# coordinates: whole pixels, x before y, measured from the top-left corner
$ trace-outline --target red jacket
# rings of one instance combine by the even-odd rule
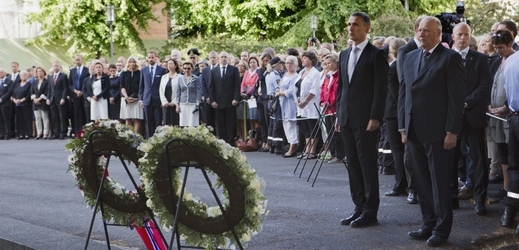
[[[338,70],[336,70],[332,75],[331,83],[328,74],[326,77],[321,87],[320,102],[320,104],[324,104],[328,103],[328,107],[326,111],[325,110],[325,114],[335,114],[336,110],[336,101],[338,85]]]

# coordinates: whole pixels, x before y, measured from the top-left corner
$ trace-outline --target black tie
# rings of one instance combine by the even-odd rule
[[[222,77],[223,79],[226,73],[226,67],[221,68],[223,69],[222,73]]]
[[[419,72],[423,67],[431,54],[430,52],[426,51],[424,51],[422,57],[419,69]]]
[[[150,83],[153,84],[153,66],[151,66],[150,69]]]

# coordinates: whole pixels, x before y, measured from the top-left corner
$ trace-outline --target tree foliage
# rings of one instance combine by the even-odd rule
[[[39,0],[41,12],[29,14],[29,22],[39,22],[44,33],[33,42],[45,43],[65,38],[65,44],[70,46],[68,54],[82,53],[88,57],[96,57],[109,54],[110,48],[110,28],[107,24],[105,10],[106,6],[111,5],[116,6],[116,21],[113,25],[113,33],[114,45],[129,49],[131,53],[144,53],[144,46],[139,36],[139,32],[145,31],[148,27],[148,20],[156,20],[152,13],[152,5],[163,1],[161,0],[46,0]]]
[[[480,0],[466,0],[466,8],[465,15],[470,21],[471,26],[473,34],[477,35],[481,35],[490,32],[490,29],[493,23],[506,19],[510,19],[514,20],[519,21],[519,7],[516,0],[510,0],[488,1],[484,2]]]

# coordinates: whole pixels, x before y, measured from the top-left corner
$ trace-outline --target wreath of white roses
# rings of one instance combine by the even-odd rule
[[[145,194],[148,199],[146,203],[158,216],[162,226],[167,229],[173,228],[174,220],[174,210],[179,197],[182,184],[180,167],[170,172],[175,195],[171,195],[171,183],[164,182],[168,166],[165,159],[165,153],[169,154],[170,162],[184,163],[188,161],[192,162],[198,159],[207,171],[218,176],[215,186],[223,187],[226,200],[222,203],[225,213],[229,216],[232,225],[242,244],[250,241],[251,237],[261,231],[262,221],[268,212],[266,209],[267,201],[262,192],[265,186],[264,181],[258,177],[255,170],[251,167],[243,153],[217,138],[204,125],[196,128],[183,128],[167,126],[158,127],[153,137],[137,148],[146,154],[139,160],[140,164],[139,171],[145,187]],[[237,244],[218,206],[210,207],[185,190],[183,198],[183,206],[179,208],[182,215],[179,219],[178,232],[187,245],[202,247],[207,249],[228,248]],[[172,151],[165,152],[166,143],[173,139],[187,141],[195,149],[197,156],[194,156],[189,148],[180,144],[175,144]],[[226,176],[220,174],[225,172]]]
[[[111,137],[93,135],[93,145],[95,152],[105,152],[113,150],[112,141],[126,161],[133,162],[138,169],[138,160],[144,154],[136,149],[144,140],[140,135],[134,132],[132,128],[117,121],[103,120],[84,125],[84,133],[80,133],[77,138],[69,141],[66,148],[72,152],[68,159],[69,165],[68,171],[72,173],[76,180],[78,188],[81,190],[84,200],[89,206],[94,207],[95,205],[100,180],[107,162],[106,157],[102,157],[93,158],[88,140],[91,133],[98,130]],[[107,175],[106,174],[101,197],[104,211],[102,219],[123,225],[129,225],[131,224],[139,226],[143,224],[143,218],[148,215],[146,205],[146,198],[139,195],[137,190],[128,190],[121,184]],[[95,160],[95,164],[91,163]]]

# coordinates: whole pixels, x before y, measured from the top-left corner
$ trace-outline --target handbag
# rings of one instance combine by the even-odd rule
[[[274,115],[279,105],[279,97],[280,96],[276,97],[272,100],[269,100],[268,105],[268,112],[270,115]]]
[[[235,142],[236,146],[239,150],[243,152],[252,151],[257,151],[259,148],[259,146],[256,139],[249,136],[248,136],[246,140],[244,141],[240,139]]]

